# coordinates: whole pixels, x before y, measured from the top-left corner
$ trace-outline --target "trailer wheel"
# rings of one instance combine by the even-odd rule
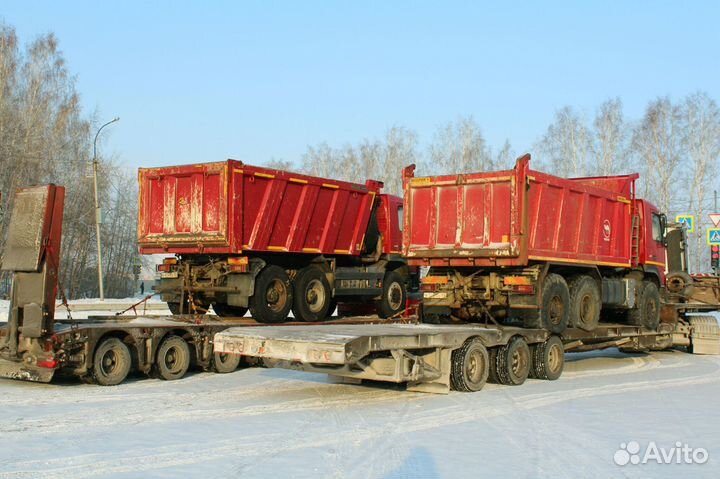
[[[531,359],[530,350],[525,340],[521,336],[516,336],[511,339],[509,343],[499,348],[496,358],[496,365],[498,379],[501,384],[508,385],[519,385],[525,382],[529,374]]]
[[[179,336],[171,335],[162,341],[157,353],[156,366],[158,375],[163,379],[168,380],[174,380],[182,378],[187,371],[190,365],[190,350],[187,342]]]
[[[487,381],[489,372],[489,362],[488,351],[478,338],[470,338],[459,348],[452,352],[452,363],[450,376],[452,388],[457,391],[466,392],[472,392],[481,390]]]
[[[118,338],[112,337],[102,341],[97,348],[94,355],[92,373],[95,381],[99,384],[105,386],[110,386],[119,384],[125,380],[131,368],[131,354],[127,345]]]
[[[652,330],[657,329],[660,319],[660,297],[658,288],[653,281],[643,281],[642,285],[642,289],[639,294],[639,301],[636,307],[627,312],[627,317],[629,324],[646,328]]]
[[[292,310],[295,317],[304,321],[320,321],[326,318],[330,312],[329,310],[331,302],[331,289],[325,274],[320,268],[311,265],[301,270],[295,279],[294,284],[294,301]]]
[[[279,323],[284,322],[287,318],[293,303],[293,288],[290,280],[284,269],[275,265],[269,265],[260,272],[255,281],[255,290],[253,295],[250,299],[250,310],[253,318],[260,322],[269,323]]]
[[[213,363],[212,367],[213,371],[223,374],[232,372],[236,370],[239,365],[241,358],[241,356],[237,354],[214,353],[213,358]]]
[[[525,327],[532,328],[539,328],[544,329],[556,334],[560,334],[567,328],[570,314],[569,304],[570,302],[568,286],[564,278],[558,274],[550,273],[546,277],[543,283],[540,308],[538,316],[530,318],[525,321]]]
[[[539,379],[552,380],[556,380],[561,376],[564,366],[564,349],[563,344],[558,336],[551,336],[547,341],[533,345],[531,348],[532,356],[532,377]]]
[[[218,317],[242,317],[248,312],[248,308],[237,306],[233,306],[223,303],[213,303],[213,309]]]
[[[407,296],[405,282],[402,276],[395,271],[389,271],[384,275],[382,297],[377,304],[378,315],[383,318],[388,318],[394,316],[404,310]]]
[[[596,281],[591,277],[587,275],[580,275],[571,279],[568,285],[570,294],[569,298],[570,320],[573,326],[577,327],[586,331],[592,331],[597,327],[600,319],[601,299],[600,291]]]

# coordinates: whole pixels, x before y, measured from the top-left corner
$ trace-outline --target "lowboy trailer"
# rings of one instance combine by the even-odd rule
[[[331,325],[302,325],[290,328],[273,326],[267,327],[229,328],[215,335],[215,351],[230,355],[261,358],[267,366],[327,374],[353,384],[368,380],[407,384],[407,389],[413,391],[444,393],[454,390],[469,392],[481,390],[487,381],[508,385],[520,385],[528,378],[555,380],[562,374],[565,352],[578,352],[617,347],[626,351],[645,351],[685,345],[691,353],[720,354],[720,332],[713,316],[696,316],[687,327],[676,329],[666,324],[655,330],[624,324],[602,324],[591,332],[576,328],[567,328],[561,336],[547,330],[474,323],[451,325],[421,324]]]

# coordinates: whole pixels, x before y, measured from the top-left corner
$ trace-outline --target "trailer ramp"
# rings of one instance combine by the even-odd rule
[[[46,382],[51,380],[57,364],[48,347],[53,332],[55,301],[58,285],[57,281],[64,198],[64,188],[53,184],[19,189],[16,193],[1,269],[13,273],[8,326],[0,330],[0,377]]]

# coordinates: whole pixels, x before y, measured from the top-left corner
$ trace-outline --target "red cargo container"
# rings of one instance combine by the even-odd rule
[[[338,301],[347,303],[352,310],[360,303],[375,305],[382,316],[392,316],[404,308],[408,268],[400,254],[401,234],[398,213],[402,211],[402,199],[380,193],[382,182],[369,180],[363,185],[248,165],[233,159],[225,162],[139,169],[140,205],[138,230],[140,250],[143,254],[174,253],[176,258],[168,258],[158,267],[162,297],[174,313],[206,311],[211,306],[221,316],[243,316],[249,307],[254,318],[267,322],[284,322],[291,308],[297,318],[310,321],[320,320],[333,312]]]
[[[600,264],[629,267],[630,260],[631,197],[637,174],[610,178],[564,179],[528,169],[529,157],[524,157],[513,170],[421,178],[408,178],[406,189],[406,208],[404,254],[413,262],[417,258],[419,264],[482,265],[525,265],[534,260]]]
[[[155,168],[139,169],[140,193],[139,242],[142,254],[163,253],[203,253],[236,254],[242,251],[312,253],[340,255],[356,255],[360,252],[365,231],[376,196],[383,184],[370,180],[363,185],[308,176],[277,170],[247,165],[235,160],[223,162]]]
[[[664,219],[651,204],[635,198],[634,183],[639,175],[565,179],[529,169],[530,155],[519,158],[513,170],[418,178],[413,177],[414,166],[406,168],[404,174],[405,196],[404,254],[411,265],[433,267],[423,283],[426,311],[468,319],[492,314],[497,319],[522,319],[528,327],[542,327],[559,333],[569,324],[590,329],[596,327],[601,307],[619,309],[628,314],[631,322],[651,327],[658,320],[659,298],[658,288],[664,281]],[[596,303],[593,311],[582,310]]]

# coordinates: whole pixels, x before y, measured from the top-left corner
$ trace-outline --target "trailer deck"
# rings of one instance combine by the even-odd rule
[[[510,343],[513,338],[520,338],[531,347],[547,343],[552,336],[547,330],[478,324],[439,325],[415,323],[409,324],[344,325],[301,325],[290,328],[284,326],[229,328],[215,335],[214,346],[216,352],[262,358],[268,366],[330,374],[351,382],[370,380],[409,384],[407,390],[446,393],[451,389],[453,353],[477,338],[488,351],[496,351]],[[604,324],[591,333],[574,328],[561,335],[564,351],[583,351],[618,346],[641,347],[645,344],[655,344],[659,338],[672,341],[672,328],[662,328],[658,331],[645,330],[639,327],[617,324]]]

